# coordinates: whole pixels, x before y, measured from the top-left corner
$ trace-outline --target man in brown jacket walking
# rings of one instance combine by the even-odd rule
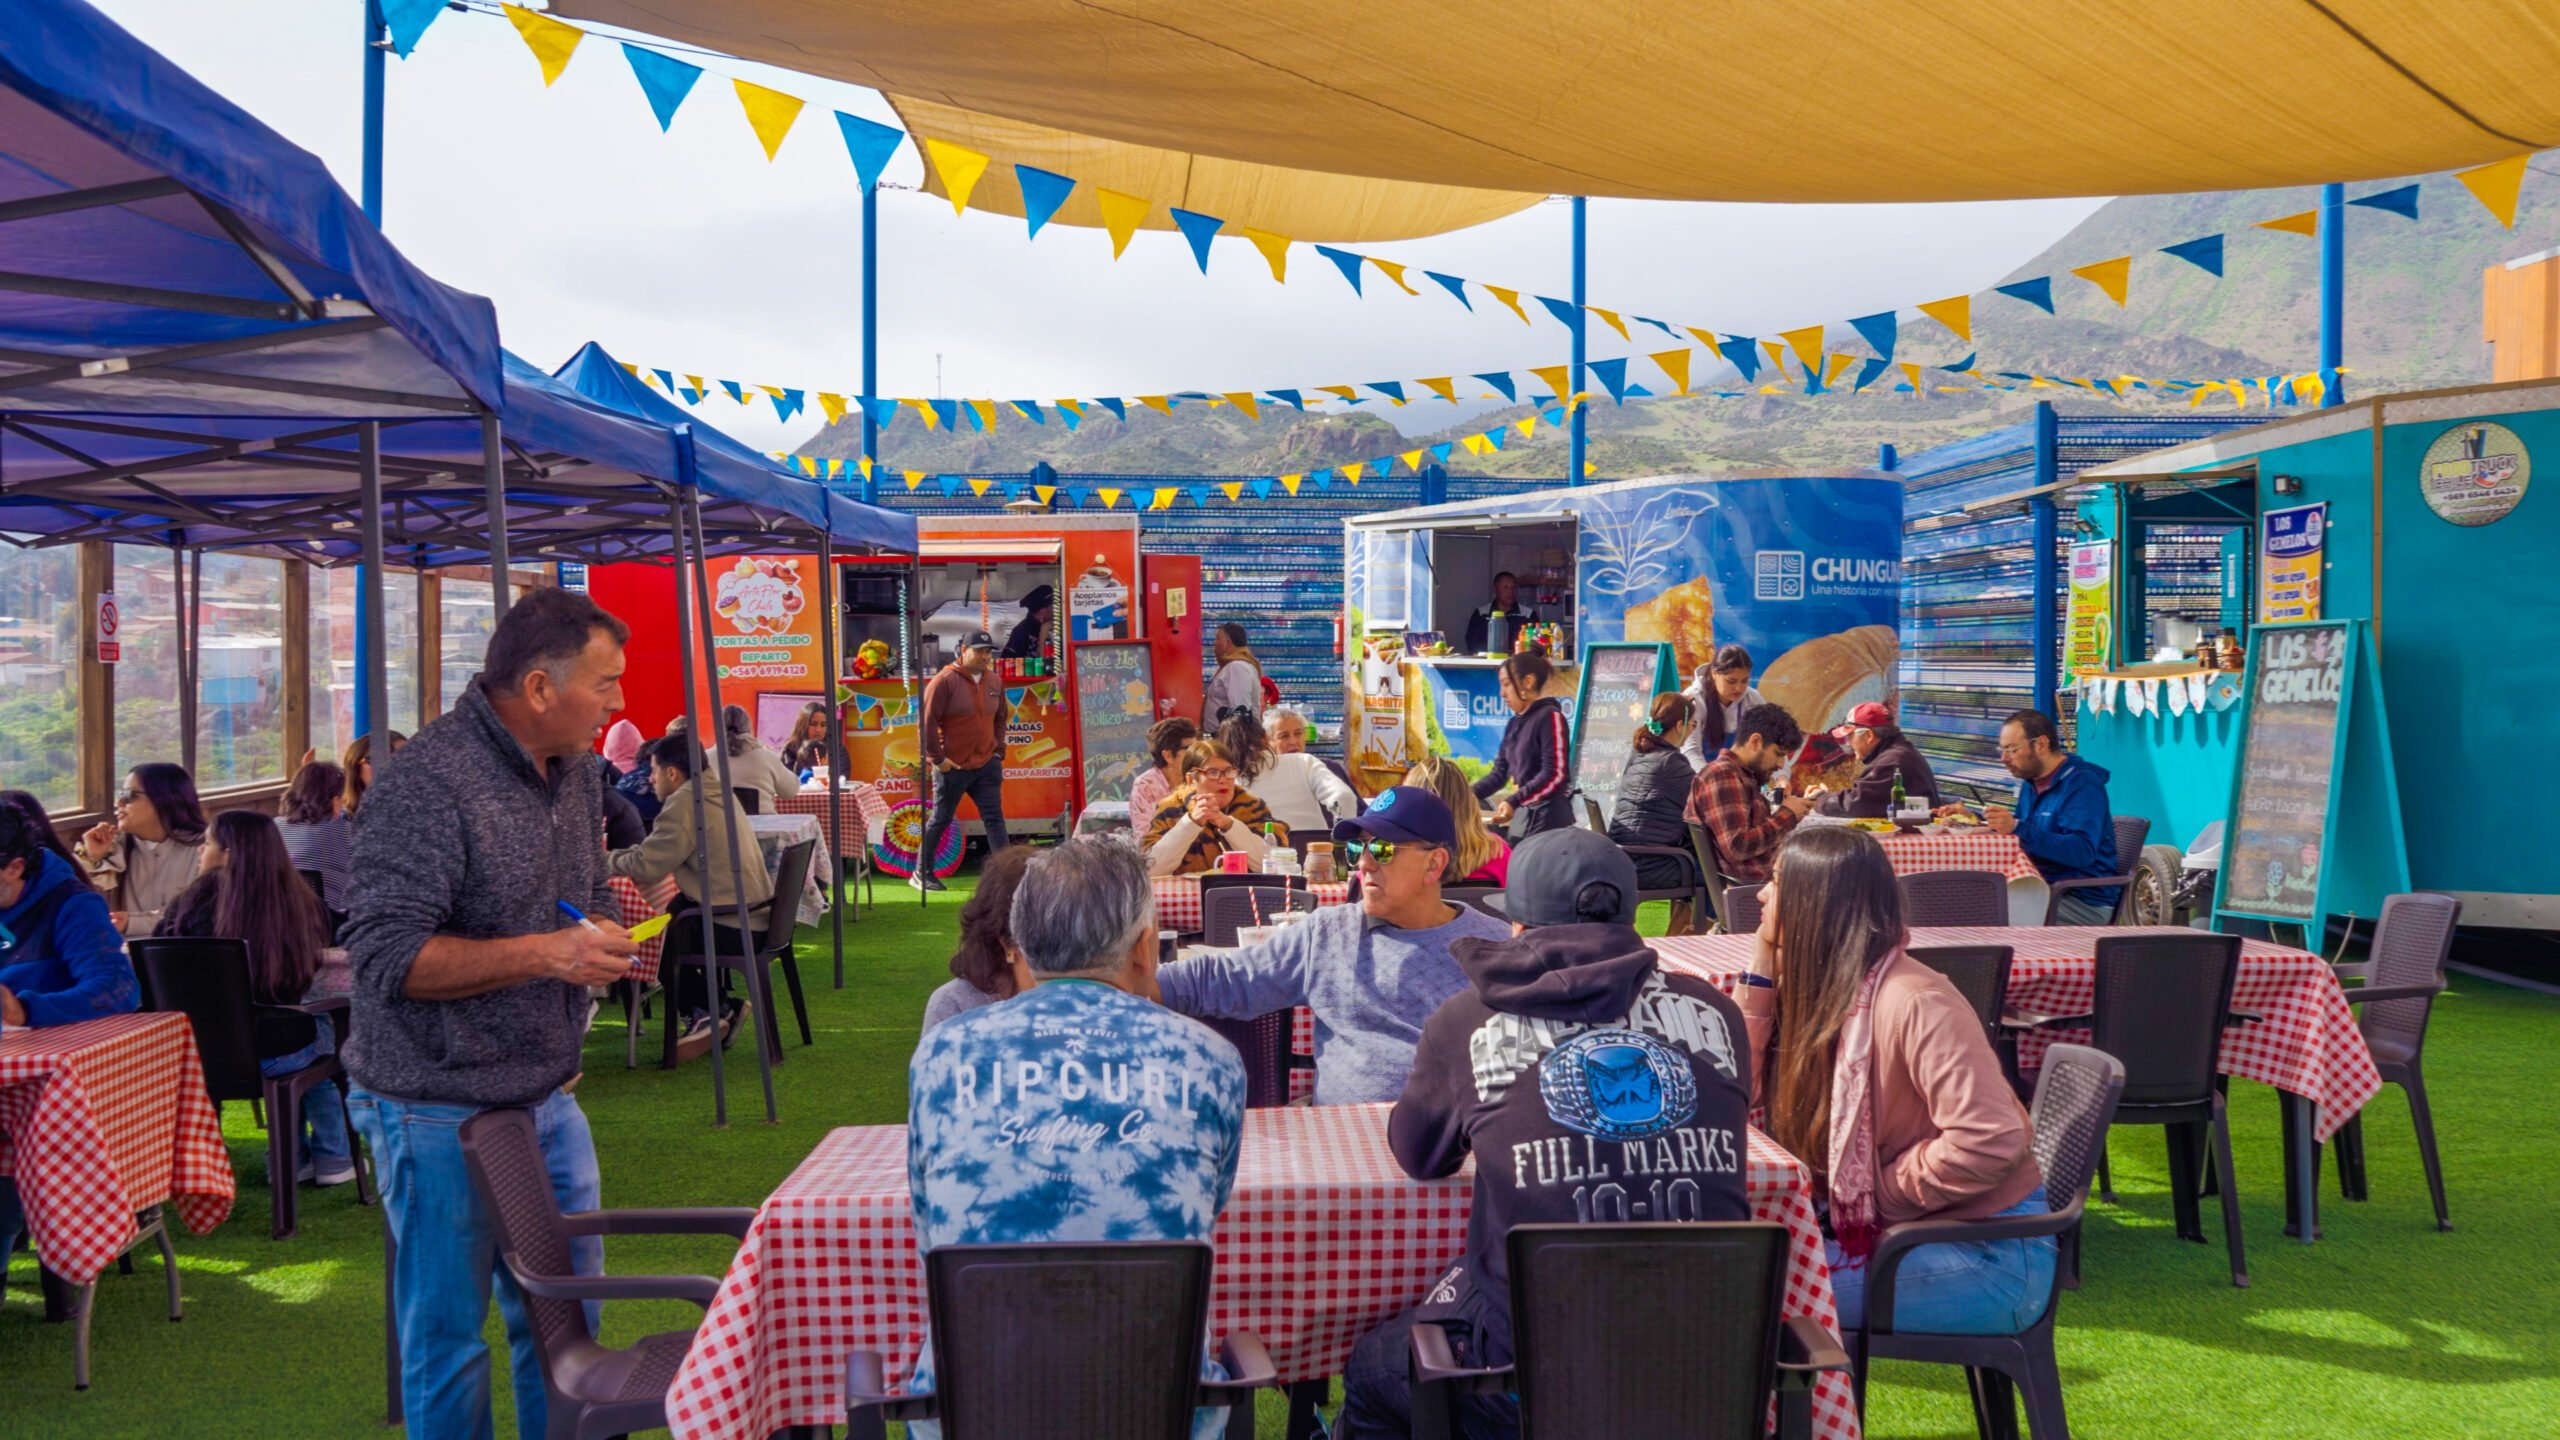
[[[936,674],[926,688],[919,728],[921,752],[934,799],[921,854],[909,883],[922,891],[947,888],[931,872],[945,834],[963,796],[974,800],[986,831],[990,852],[1005,847],[1008,839],[1002,807],[1004,735],[1009,716],[1001,679],[995,672],[995,646],[991,636],[981,629],[963,637],[959,658]]]

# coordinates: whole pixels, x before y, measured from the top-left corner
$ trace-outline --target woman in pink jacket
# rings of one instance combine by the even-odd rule
[[[1975,1012],[1946,978],[1907,957],[1901,896],[1890,863],[1873,837],[1842,827],[1801,828],[1787,840],[1767,888],[1754,968],[1738,997],[1750,1031],[1766,1132],[1813,1169],[1818,1204],[1824,1205],[1833,1288],[1844,1328],[1865,1324],[1866,1262],[1883,1227],[1911,1221],[2044,1213],[2047,1207],[2027,1114],[2009,1087]],[[1960,1335],[2013,1333],[2034,1322],[2051,1291],[2056,1245],[2048,1238],[1920,1246],[1904,1259],[1895,1284],[1895,1329]]]

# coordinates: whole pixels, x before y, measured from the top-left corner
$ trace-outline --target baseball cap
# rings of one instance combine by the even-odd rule
[[[1513,851],[1504,891],[1485,897],[1485,903],[1518,924],[1529,927],[1593,923],[1632,925],[1639,886],[1633,861],[1620,846],[1602,834],[1579,828],[1547,830],[1529,838]],[[1595,885],[1602,887],[1592,898],[1599,901],[1598,913],[1589,913],[1581,905],[1585,890]]]
[[[994,648],[995,642],[989,633],[982,629],[966,632],[961,638],[958,648],[964,650],[975,648]]]
[[[1852,709],[1845,724],[1833,728],[1830,732],[1835,739],[1846,740],[1854,730],[1864,728],[1872,729],[1894,723],[1894,712],[1890,706],[1876,702],[1863,702]]]
[[[1456,847],[1455,820],[1448,806],[1429,790],[1412,786],[1395,786],[1379,793],[1361,815],[1336,822],[1331,831],[1334,841],[1345,842],[1364,836],[1390,842],[1412,841],[1452,850]]]

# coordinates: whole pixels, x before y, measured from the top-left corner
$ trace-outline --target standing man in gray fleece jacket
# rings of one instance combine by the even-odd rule
[[[429,724],[376,779],[357,822],[346,943],[354,975],[352,1033],[343,1059],[355,1083],[348,1110],[371,1150],[398,1248],[393,1284],[407,1427],[414,1440],[485,1440],[490,1435],[489,1354],[482,1333],[493,1277],[511,1341],[517,1427],[526,1440],[546,1434],[546,1391],[521,1295],[495,1260],[495,1233],[469,1185],[457,1132],[482,1109],[521,1106],[533,1111],[555,1194],[564,1212],[599,1208],[598,1168],[586,1119],[564,1085],[577,1075],[591,986],[623,978],[638,948],[612,919],[602,844],[601,778],[587,753],[622,703],[624,624],[579,593],[543,588],[513,606],[490,639],[483,670],[451,712]],[[601,1272],[600,1240],[574,1241],[578,1272]],[[562,910],[564,902],[596,918],[582,925]]]
[[[1332,827],[1357,866],[1362,888],[1359,904],[1323,906],[1264,945],[1165,964],[1156,978],[1166,1007],[1196,1017],[1244,1019],[1303,1004],[1313,1011],[1317,1068],[1315,1104],[1391,1102],[1403,1093],[1425,1021],[1470,983],[1449,950],[1461,938],[1507,939],[1511,927],[1471,908],[1443,901],[1440,888],[1455,858],[1455,820],[1448,806],[1427,788],[1400,786],[1379,793],[1366,812]]]

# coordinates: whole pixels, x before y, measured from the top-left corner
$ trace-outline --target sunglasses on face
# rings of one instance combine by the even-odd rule
[[[132,789],[125,789],[117,791],[116,802],[122,804],[129,804],[139,801],[144,798],[142,792]]]
[[[1346,842],[1343,848],[1355,864],[1368,859],[1381,867],[1392,863],[1399,851],[1415,847],[1412,842],[1353,841]]]

